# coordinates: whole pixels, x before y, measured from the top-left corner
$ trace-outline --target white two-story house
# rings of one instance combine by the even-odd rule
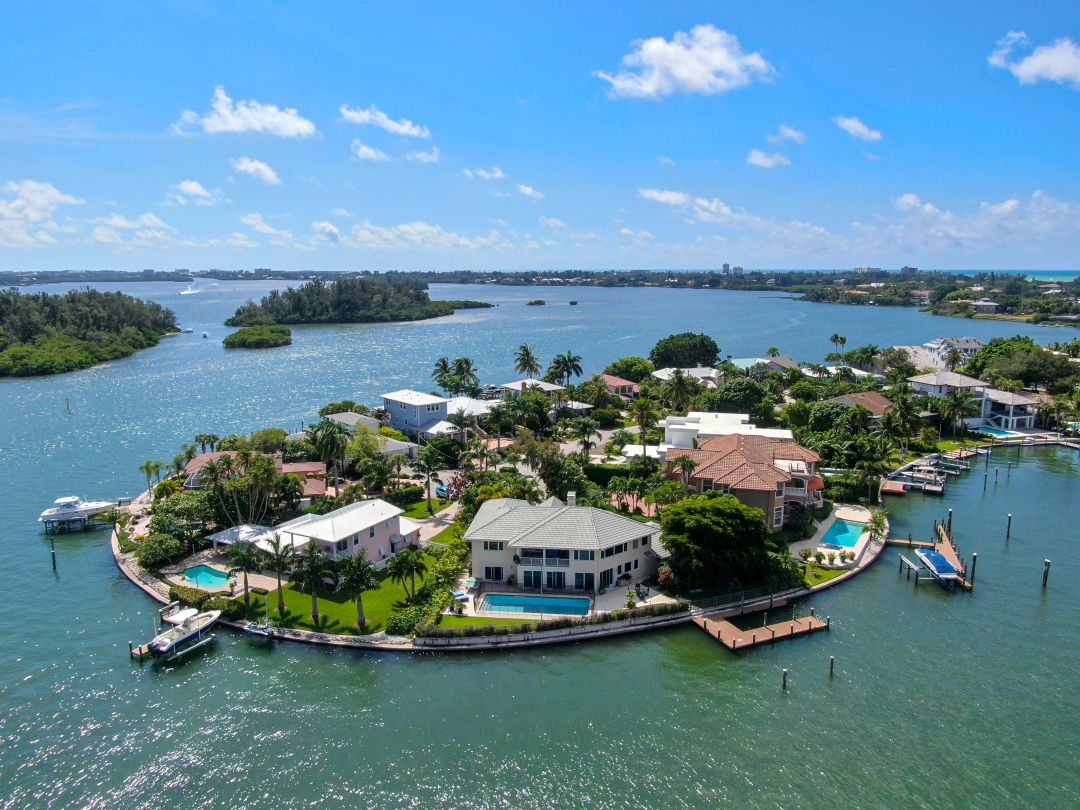
[[[484,501],[463,537],[471,544],[472,575],[477,579],[489,583],[503,583],[512,587],[549,591],[573,591],[593,593],[623,581],[639,582],[654,576],[658,559],[668,556],[660,541],[660,526],[654,523],[642,523],[609,511],[575,505],[572,494],[567,505],[555,497],[534,506],[523,500],[504,498]]]

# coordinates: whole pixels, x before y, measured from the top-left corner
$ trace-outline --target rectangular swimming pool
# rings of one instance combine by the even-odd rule
[[[482,596],[477,610],[482,612],[551,614],[585,616],[589,613],[591,599],[584,597],[570,597],[506,594],[493,593]]]
[[[1018,433],[991,427],[980,427],[978,432],[989,435],[992,435],[996,437],[1007,438],[1023,435]]]
[[[820,545],[833,545],[846,548],[850,548],[855,546],[865,527],[865,524],[844,520],[838,518],[820,540]]]

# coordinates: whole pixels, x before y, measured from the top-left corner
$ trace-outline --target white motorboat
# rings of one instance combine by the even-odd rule
[[[163,621],[175,626],[182,624],[189,620],[194,618],[199,612],[196,608],[183,608],[167,614],[162,617]]]
[[[156,636],[148,645],[152,656],[165,656],[177,653],[183,646],[189,642],[195,641],[206,635],[220,617],[222,611],[212,610],[196,614],[190,618]]]
[[[85,519],[105,512],[114,507],[116,503],[104,500],[96,501],[85,501],[76,496],[65,496],[56,499],[53,506],[43,511],[38,520],[42,522],[58,522]]]
[[[275,630],[272,626],[251,621],[246,623],[243,627],[244,632],[251,634],[269,638],[275,636]]]

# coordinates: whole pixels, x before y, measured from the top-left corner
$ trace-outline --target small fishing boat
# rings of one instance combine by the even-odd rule
[[[53,506],[43,511],[39,517],[39,522],[55,522],[84,519],[103,513],[115,506],[114,502],[105,500],[95,501],[85,501],[77,496],[66,496],[55,499]]]
[[[200,612],[195,608],[181,608],[166,614],[161,618],[165,622],[175,626],[180,625],[193,618]]]
[[[197,642],[209,634],[209,630],[214,626],[220,617],[222,611],[215,610],[198,613],[156,636],[148,645],[152,656],[172,656],[178,654],[184,646],[190,642]]]
[[[192,334],[194,330],[191,328],[181,328],[179,331],[184,334]]]
[[[208,332],[204,331],[202,334],[202,338],[206,340],[209,336]]]
[[[935,580],[945,583],[956,583],[960,578],[959,571],[939,552],[927,549],[919,549],[914,552],[918,558],[929,571]]]
[[[275,628],[269,625],[258,623],[253,621],[249,621],[242,628],[244,632],[254,635],[270,638],[276,634]]]

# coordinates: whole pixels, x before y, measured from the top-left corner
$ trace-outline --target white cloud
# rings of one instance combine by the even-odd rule
[[[867,150],[863,150],[862,155],[868,160],[872,161],[876,161],[880,160],[880,156],[873,152]]]
[[[3,186],[4,198],[0,198],[0,247],[13,247],[22,248],[39,246],[57,242],[51,232],[59,231],[60,227],[53,219],[54,212],[60,205],[82,205],[85,201],[60,191],[49,183],[31,180],[6,182]]]
[[[392,119],[374,105],[364,109],[353,108],[343,104],[338,108],[343,120],[360,125],[372,125],[399,136],[423,138],[430,138],[430,132],[427,127],[416,124],[404,118],[397,120]]]
[[[244,215],[240,219],[241,223],[245,224],[257,233],[271,237],[270,241],[272,245],[286,247],[297,247],[293,234],[289,230],[276,228],[267,222],[262,214],[257,212]]]
[[[179,134],[196,128],[208,133],[263,133],[288,138],[314,136],[317,132],[314,123],[301,116],[295,108],[280,108],[275,105],[249,100],[233,101],[220,84],[215,89],[210,110],[202,115],[190,110],[183,111],[180,118],[173,126],[173,131]]]
[[[416,151],[408,153],[405,157],[409,160],[424,163],[438,163],[441,157],[440,151],[438,147],[434,147],[428,151]]]
[[[351,150],[358,159],[380,162],[390,161],[389,156],[381,150],[367,145],[357,139],[352,141]]]
[[[832,120],[836,125],[853,137],[868,142],[877,142],[882,140],[883,136],[880,131],[872,129],[856,117],[837,116]]]
[[[595,70],[593,75],[609,83],[608,94],[614,98],[626,97],[657,99],[679,93],[703,94],[708,95],[722,93],[745,86],[756,80],[768,80],[774,73],[773,67],[759,52],[744,52],[735,35],[709,24],[694,26],[689,33],[678,31],[670,41],[659,36],[633,42],[634,47],[622,60],[622,68],[615,74]]]
[[[689,194],[683,192],[668,190],[642,188],[637,191],[642,198],[667,205],[676,206],[683,206],[689,204],[691,198]]]
[[[1049,45],[1040,45],[1019,61],[1011,61],[1010,57],[1016,46],[1029,43],[1025,32],[1010,31],[997,43],[997,47],[988,58],[989,65],[1009,70],[1023,84],[1032,84],[1042,80],[1071,85],[1075,89],[1080,90],[1080,47],[1070,37],[1059,38]]]
[[[747,164],[767,169],[772,169],[781,166],[790,165],[790,158],[779,152],[768,154],[759,149],[754,148],[750,151],[746,159]]]
[[[534,199],[539,200],[544,198],[544,194],[539,191],[530,185],[518,183],[515,186],[519,193],[527,197]]]
[[[331,210],[331,215],[336,217],[345,218],[349,218],[353,215],[348,210],[340,207],[338,207]]]
[[[481,179],[488,181],[504,179],[506,175],[499,167],[495,166],[488,169],[479,168],[477,169],[464,169],[463,174],[468,177]]]
[[[620,235],[631,238],[645,240],[653,239],[653,234],[646,230],[633,231],[633,229],[626,227],[622,227],[619,232]]]
[[[445,251],[453,249],[506,248],[514,247],[513,243],[503,237],[499,231],[493,230],[486,236],[469,237],[445,230],[440,226],[420,221],[388,226],[379,226],[365,220],[353,226],[342,239],[343,244],[356,248],[377,250],[408,249]]]
[[[567,226],[565,222],[557,218],[542,216],[539,219],[540,223],[546,227],[556,230],[560,230],[566,228]]]
[[[147,211],[136,219],[130,219],[118,213],[113,213],[108,217],[94,221],[107,227],[131,230],[142,228],[163,229],[168,230],[172,228],[156,215]]]
[[[330,243],[340,243],[341,235],[339,228],[332,223],[325,221],[317,221],[312,223],[312,229],[314,233],[312,240],[313,244]]]
[[[171,186],[170,192],[166,196],[166,205],[182,205],[192,204],[199,206],[213,206],[226,201],[220,190],[216,189],[212,191],[205,188],[198,180],[185,180]]]
[[[660,155],[657,159],[657,164],[662,167],[669,168],[673,167],[676,165],[674,160],[667,156]]]
[[[94,227],[91,234],[92,239],[96,242],[104,244],[118,245],[123,243],[123,238],[117,230],[111,227],[100,225]]]
[[[802,144],[806,142],[806,137],[805,133],[785,124],[781,124],[775,134],[766,135],[766,140],[774,144],[779,144],[789,140],[798,144]]]
[[[279,185],[281,181],[274,169],[264,162],[244,156],[243,157],[231,159],[231,165],[234,170],[248,175],[260,180],[265,183],[271,185]]]

